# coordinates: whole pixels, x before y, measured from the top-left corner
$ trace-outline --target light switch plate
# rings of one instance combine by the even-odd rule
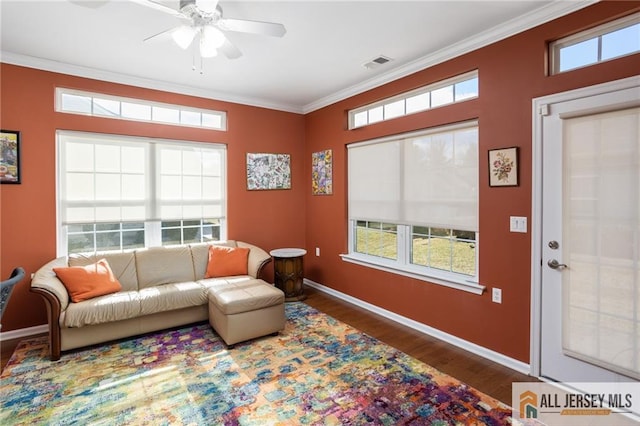
[[[510,216],[510,232],[525,233],[527,233],[527,217]]]

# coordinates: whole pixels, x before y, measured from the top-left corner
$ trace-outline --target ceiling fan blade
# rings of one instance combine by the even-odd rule
[[[173,27],[171,28],[163,31],[148,37],[143,40],[144,43],[153,39],[164,40],[164,39],[169,40],[172,38],[172,33],[177,30],[178,27]]]
[[[236,59],[242,56],[242,52],[233,44],[227,39],[225,41],[219,49],[219,50],[223,52],[226,57],[230,59]]]
[[[72,3],[80,6],[92,8],[97,8],[101,7],[106,4],[109,0],[68,0]]]
[[[286,33],[286,29],[283,24],[275,23],[235,19],[220,19],[219,26],[222,30],[238,32],[248,33],[278,37],[282,37]]]
[[[155,10],[175,16],[182,16],[179,11],[172,8],[156,2],[151,0],[129,0],[130,2],[138,4]]]

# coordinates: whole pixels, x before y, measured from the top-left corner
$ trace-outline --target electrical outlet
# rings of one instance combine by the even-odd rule
[[[320,249],[321,248],[317,247],[315,249],[315,254],[318,258],[320,255]]]
[[[502,292],[500,288],[493,288],[492,291],[492,302],[497,303],[502,303]]]

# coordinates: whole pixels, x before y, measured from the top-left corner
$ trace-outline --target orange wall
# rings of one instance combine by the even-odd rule
[[[640,69],[640,54],[555,76],[545,76],[545,62],[547,42],[586,28],[638,8],[638,2],[601,3],[510,38],[311,113],[307,115],[306,140],[306,157],[319,150],[332,149],[334,156],[334,195],[317,197],[306,192],[306,247],[309,253],[305,260],[305,277],[365,301],[524,362],[529,362],[531,269],[531,234],[509,233],[509,216],[527,216],[531,221],[532,173],[532,98],[636,75]],[[347,217],[346,144],[475,118],[479,119],[480,135],[479,143],[480,175],[479,264],[480,282],[488,287],[497,287],[503,290],[503,304],[491,303],[490,291],[480,296],[372,269],[342,261],[339,254],[348,252]],[[479,70],[480,83],[478,99],[372,125],[357,130],[347,130],[347,110],[475,69]],[[490,148],[520,146],[520,187],[489,188],[488,183],[487,156]],[[315,247],[321,248],[321,257],[314,257]]]
[[[6,279],[16,265],[24,267],[28,275],[56,256],[56,226],[55,131],[62,129],[208,142],[221,142],[227,144],[228,178],[228,237],[257,244],[267,250],[279,247],[304,246],[304,196],[305,192],[304,165],[304,116],[295,114],[92,80],[16,66],[1,64],[1,101],[0,124],[3,129],[21,131],[21,185],[0,185],[0,275]],[[223,132],[82,116],[54,112],[54,90],[57,86],[176,104],[228,111],[228,132]],[[292,190],[246,191],[245,156],[247,152],[291,153]],[[28,278],[16,287],[2,319],[2,332],[46,323],[46,308],[40,297],[29,292]],[[266,267],[267,279],[272,280],[273,266]]]

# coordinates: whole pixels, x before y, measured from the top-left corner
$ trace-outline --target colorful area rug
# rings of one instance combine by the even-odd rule
[[[474,424],[497,425],[516,423],[509,407],[381,342],[302,303],[286,304],[287,328],[277,337],[271,336],[238,345],[230,352],[206,323],[65,353],[57,363],[48,360],[48,343],[44,337],[21,342],[0,377],[1,403],[0,424],[35,424],[58,425],[72,424],[225,425],[470,425]]]

